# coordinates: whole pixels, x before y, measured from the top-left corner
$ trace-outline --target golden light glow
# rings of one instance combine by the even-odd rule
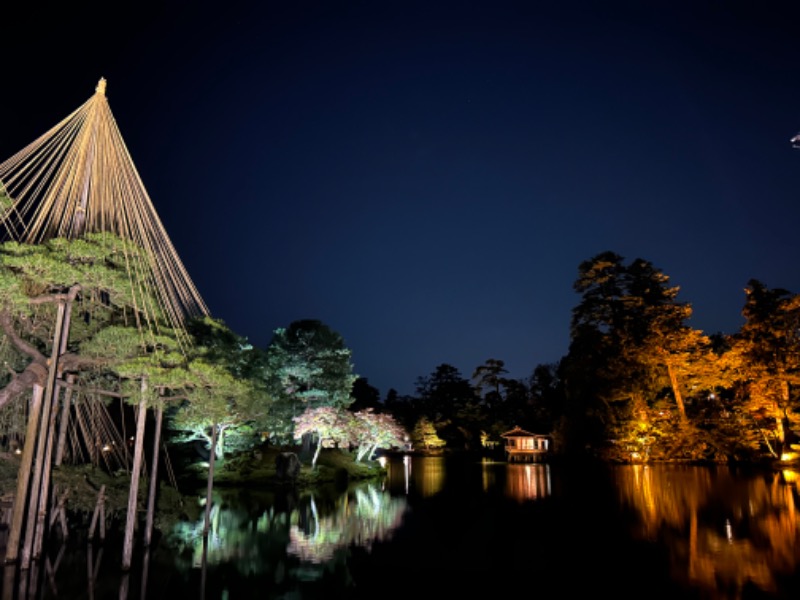
[[[182,334],[185,317],[208,315],[208,310],[173,246],[156,212],[124,142],[106,98],[106,80],[101,78],[92,97],[59,123],[30,144],[0,164],[0,182],[14,203],[0,218],[0,222],[11,239],[23,243],[36,244],[58,237],[76,239],[87,233],[109,232],[131,242],[144,252],[132,252],[126,257],[132,290],[154,292],[155,300],[148,293],[135,295],[157,305],[138,307],[150,332],[157,330],[156,315],[163,311],[170,326]]]

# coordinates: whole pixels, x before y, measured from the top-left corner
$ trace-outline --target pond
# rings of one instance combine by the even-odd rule
[[[110,535],[101,546],[75,543],[48,549],[44,565],[35,567],[25,584],[5,570],[2,600],[30,598],[210,599],[419,598],[534,596],[638,598],[779,599],[800,597],[800,503],[796,471],[761,471],[721,466],[512,464],[455,458],[406,456],[389,458],[387,478],[349,486],[289,494],[248,489],[215,491],[209,534],[203,537],[204,518],[181,523],[146,552],[139,548],[131,572],[120,573],[121,542]]]

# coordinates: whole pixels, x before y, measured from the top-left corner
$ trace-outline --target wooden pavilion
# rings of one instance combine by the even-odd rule
[[[505,439],[505,451],[508,462],[540,462],[544,461],[550,451],[551,441],[550,436],[541,434],[537,434],[526,431],[517,426],[500,436]]]

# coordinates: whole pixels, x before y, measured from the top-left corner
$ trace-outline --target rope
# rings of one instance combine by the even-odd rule
[[[122,137],[105,95],[106,79],[100,79],[93,96],[59,123],[30,144],[0,164],[0,179],[14,204],[0,219],[0,225],[14,241],[37,244],[58,236],[73,240],[91,232],[109,232],[131,242],[134,248],[125,251],[125,260],[138,324],[143,334],[158,334],[158,315],[163,314],[174,330],[183,349],[191,343],[183,325],[186,316],[207,316],[209,311],[178,255],[150,199]]]

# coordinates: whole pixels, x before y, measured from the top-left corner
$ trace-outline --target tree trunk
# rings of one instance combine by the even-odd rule
[[[209,458],[209,470],[207,480],[207,491],[205,511],[205,516],[203,532],[204,539],[208,535],[210,523],[210,513],[212,501],[213,482],[215,459],[216,452],[215,451],[216,440],[217,424],[215,423],[212,428],[212,435],[211,450]]]
[[[686,414],[685,407],[679,386],[678,379],[673,366],[670,362],[667,362],[667,368],[673,392],[678,409],[681,421],[682,424],[686,424],[688,420]]]
[[[312,468],[315,467],[317,460],[321,450],[322,444],[322,437],[320,436],[313,456],[312,463]]]
[[[159,452],[160,439],[163,416],[163,404],[161,401],[156,408],[156,419],[154,435],[150,483],[147,511],[146,524],[144,535],[144,543],[145,547],[150,547],[154,516],[155,502],[158,485],[158,474]]]
[[[123,571],[129,571],[131,566],[134,528],[137,520],[138,496],[138,491],[142,462],[147,405],[146,398],[147,382],[146,378],[142,376],[141,387],[141,396],[138,410],[133,465],[132,469],[127,511],[127,517],[124,538],[122,566]]]
[[[786,437],[784,425],[784,412],[781,407],[777,402],[773,402],[773,409],[775,424],[776,438],[778,442],[777,447],[777,453],[780,457],[785,441],[785,437]]]
[[[216,442],[213,447],[215,452],[220,459],[224,458],[224,450],[225,434],[226,426],[218,426],[218,434]]]

